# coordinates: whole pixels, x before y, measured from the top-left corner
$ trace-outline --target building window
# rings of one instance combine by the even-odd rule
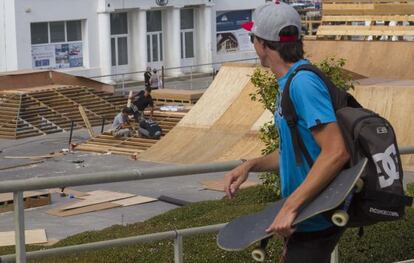
[[[163,44],[162,23],[162,18],[161,11],[147,11],[147,62],[159,62],[163,61]]]
[[[181,21],[181,57],[182,59],[187,58],[193,58],[194,56],[194,9],[181,9],[181,15],[180,13]]]
[[[128,65],[128,20],[127,13],[126,12],[122,13],[111,13],[110,19],[111,23],[111,42],[112,62],[112,66]]]
[[[83,53],[82,30],[82,20],[77,20],[75,21],[61,21],[51,22],[31,23],[32,62],[32,68],[60,68],[83,67]]]
[[[45,23],[31,23],[31,40],[32,44],[42,44],[49,43],[49,39],[48,24],[47,22]]]

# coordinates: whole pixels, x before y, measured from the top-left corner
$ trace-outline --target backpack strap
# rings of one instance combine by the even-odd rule
[[[329,78],[315,66],[311,64],[305,64],[297,67],[288,78],[283,91],[281,104],[282,110],[282,114],[286,120],[290,130],[295,154],[295,157],[297,165],[303,165],[301,154],[302,152],[309,166],[312,167],[314,161],[312,159],[304,143],[299,134],[299,131],[297,127],[298,117],[290,96],[290,85],[293,79],[299,71],[304,70],[310,71],[314,73],[324,82],[328,89],[334,110],[347,106],[356,107],[361,107],[361,105],[349,94],[337,88]]]

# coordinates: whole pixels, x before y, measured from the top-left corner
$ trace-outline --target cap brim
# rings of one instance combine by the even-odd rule
[[[254,23],[253,21],[248,21],[250,22],[246,22],[241,25],[242,28],[248,31],[251,31],[253,27]]]

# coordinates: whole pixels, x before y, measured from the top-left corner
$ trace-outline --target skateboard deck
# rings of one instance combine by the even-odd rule
[[[257,213],[240,217],[235,219],[225,226],[219,233],[217,239],[218,246],[223,249],[229,251],[239,251],[248,247],[254,243],[271,237],[274,233],[268,233],[264,230],[270,226],[276,216],[283,205],[286,199],[283,199],[271,204],[263,210]],[[316,215],[338,208],[347,198],[351,193],[358,180],[363,173],[367,164],[366,158],[351,168],[344,170],[339,174],[335,178],[316,198],[300,210],[293,224],[294,225],[298,224]]]

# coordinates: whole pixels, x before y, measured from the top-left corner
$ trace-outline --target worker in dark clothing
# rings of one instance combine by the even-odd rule
[[[153,108],[154,110],[153,100],[151,96],[151,88],[146,86],[145,91],[142,90],[132,97],[133,102],[131,106],[131,109],[133,113],[135,121],[139,124],[139,123],[144,117],[144,110],[148,107],[150,107],[151,112],[150,113],[150,117],[152,120],[153,114]]]
[[[150,81],[152,75],[151,71],[151,67],[147,67],[145,72],[144,75],[144,81],[145,87],[149,87],[151,86]]]

